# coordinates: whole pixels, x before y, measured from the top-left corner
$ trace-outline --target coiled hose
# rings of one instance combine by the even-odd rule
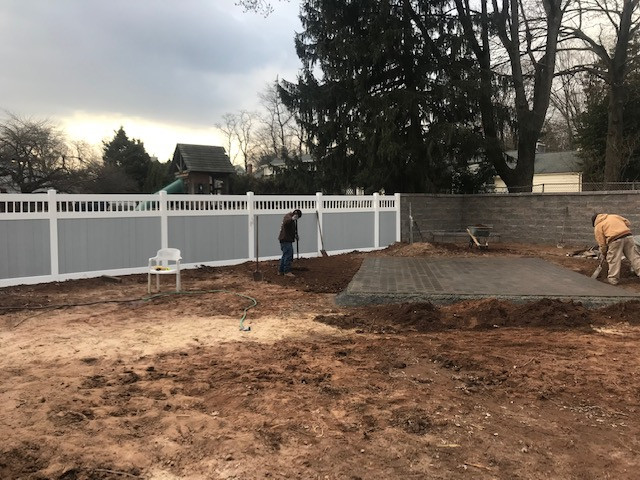
[[[257,300],[250,296],[231,291],[218,289],[219,290],[199,290],[189,291],[163,292],[145,296],[140,298],[120,299],[110,299],[87,302],[68,304],[62,304],[38,306],[12,306],[8,307],[0,306],[0,310],[33,310],[56,309],[83,306],[88,306],[106,303],[128,303],[136,301],[151,301],[157,298],[173,295],[194,295],[212,293],[224,293],[238,296],[250,300],[251,304],[243,309],[243,313],[239,325],[239,331],[250,331],[250,327],[245,327],[244,324],[248,311],[258,304]],[[14,328],[20,324],[20,321]]]

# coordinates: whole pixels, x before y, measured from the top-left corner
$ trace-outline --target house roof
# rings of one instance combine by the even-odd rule
[[[565,173],[577,173],[582,171],[581,161],[574,150],[562,152],[536,153],[534,168],[534,174],[540,174]],[[515,160],[518,156],[517,151],[507,151],[506,154]]]
[[[282,169],[286,167],[286,163],[284,159],[280,157],[274,157],[268,162],[257,167],[254,171],[254,176],[258,177],[269,176],[271,175],[273,169]],[[300,158],[301,162],[305,164],[315,163],[313,159],[310,154],[303,154]]]
[[[172,168],[181,171],[216,173],[234,173],[235,169],[231,163],[223,147],[216,146],[185,144],[177,144],[174,153]]]
[[[286,163],[284,159],[280,157],[276,157],[269,161],[268,164],[273,167],[282,167],[286,165]],[[313,163],[313,158],[308,154],[303,154],[300,158],[300,159],[303,163]]]

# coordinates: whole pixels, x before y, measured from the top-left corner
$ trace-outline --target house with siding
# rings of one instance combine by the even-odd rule
[[[223,147],[217,146],[185,144],[177,144],[169,171],[178,179],[182,179],[184,183],[184,191],[189,194],[225,194],[229,192],[229,177],[236,171]]]
[[[272,159],[265,163],[257,167],[254,171],[254,176],[258,178],[270,177],[279,173],[288,168],[286,161],[282,158],[277,157]],[[312,170],[316,167],[313,158],[308,154],[303,154],[300,158],[300,160],[307,170]]]
[[[554,152],[547,152],[541,151],[536,153],[534,168],[534,174],[532,183],[533,187],[532,192],[578,192],[582,191],[582,165],[576,151]],[[494,179],[495,191],[500,193],[508,191],[506,185],[497,175]],[[505,154],[513,159],[514,166],[518,155],[516,151],[509,151]]]

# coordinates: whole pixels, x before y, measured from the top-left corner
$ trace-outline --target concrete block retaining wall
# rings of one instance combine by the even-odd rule
[[[565,245],[588,246],[595,245],[591,223],[591,215],[596,212],[603,213],[616,213],[630,219],[633,234],[640,235],[640,191],[627,192],[614,191],[608,192],[546,193],[455,195],[403,194],[401,198],[401,239],[409,242],[410,229],[409,210],[417,225],[413,229],[413,241],[420,241],[420,232],[424,241],[433,241],[433,232],[451,231],[464,231],[466,226],[480,223],[494,226],[492,231],[499,235],[502,242],[518,242],[555,245],[562,241]],[[460,236],[461,241],[467,242],[469,237]]]

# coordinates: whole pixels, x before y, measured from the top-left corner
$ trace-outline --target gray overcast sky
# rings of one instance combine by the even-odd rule
[[[176,143],[224,144],[214,127],[224,113],[257,109],[258,93],[277,77],[294,81],[300,64],[294,49],[294,33],[302,30],[298,18],[299,3],[295,0],[275,3],[275,12],[266,18],[253,13],[246,13],[231,0],[0,0],[0,90],[3,94],[0,108],[20,116],[50,119],[59,123],[71,138],[82,139],[95,144],[112,137],[121,124],[129,136],[143,141],[148,152],[165,162],[172,154]]]

